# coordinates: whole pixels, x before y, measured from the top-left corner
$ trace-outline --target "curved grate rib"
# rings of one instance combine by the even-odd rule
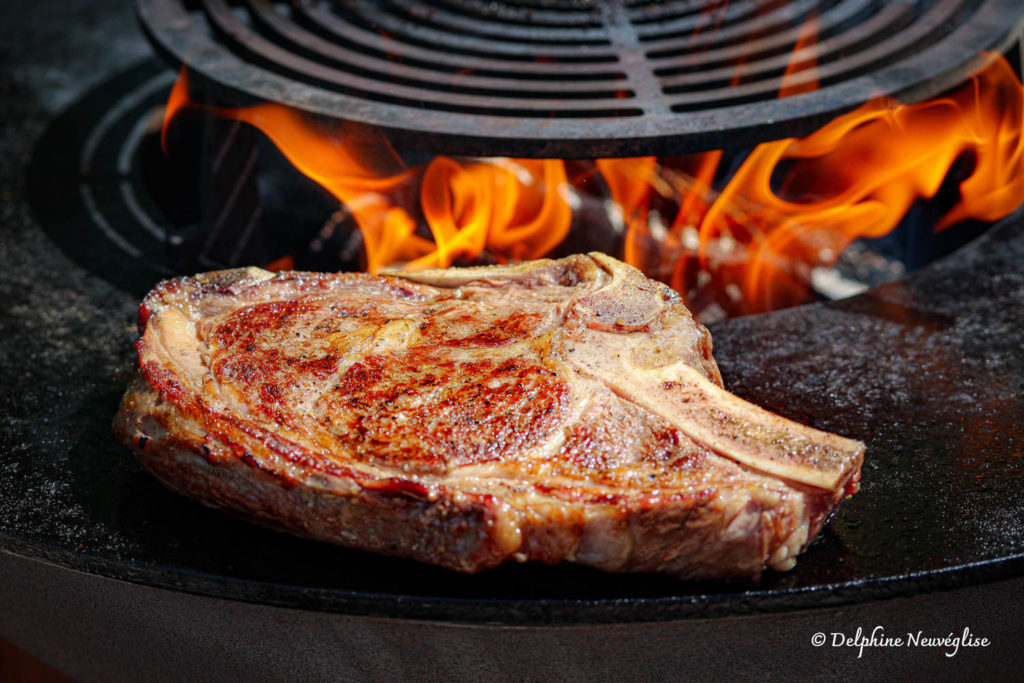
[[[679,153],[718,147],[741,147],[774,138],[807,133],[823,121],[880,94],[915,99],[934,95],[961,81],[978,63],[980,50],[1004,50],[1020,31],[1024,16],[1019,0],[636,0],[299,0],[137,0],[140,17],[148,35],[166,56],[189,67],[229,103],[239,99],[277,101],[311,113],[384,128],[400,144],[464,154],[581,157]],[[808,22],[816,29],[812,42],[805,44]],[[800,93],[779,99],[784,77],[787,93]]]

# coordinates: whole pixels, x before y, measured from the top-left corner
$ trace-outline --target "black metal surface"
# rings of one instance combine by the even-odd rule
[[[1014,213],[980,240],[903,281],[892,283],[853,300],[731,321],[714,327],[716,354],[729,387],[748,399],[813,425],[863,439],[869,444],[862,492],[847,503],[792,573],[770,575],[761,583],[689,583],[658,576],[611,576],[577,567],[510,566],[473,577],[287,537],[210,511],[170,493],[142,472],[110,434],[110,422],[131,369],[137,296],[119,275],[116,259],[101,278],[66,257],[86,247],[67,232],[55,242],[42,231],[26,200],[24,170],[52,112],[37,98],[41,85],[21,80],[0,64],[0,92],[9,106],[0,126],[0,550],[115,579],[212,596],[331,612],[515,624],[685,620],[870,602],[1024,575],[1024,270],[1024,215]],[[70,157],[68,172],[89,172]],[[52,61],[75,65],[76,53]],[[121,268],[131,267],[131,255],[121,255]],[[68,199],[53,192],[54,207]]]
[[[835,116],[881,94],[914,101],[945,91],[978,67],[980,50],[1004,51],[1020,34],[1024,12],[1018,0],[685,0],[664,3],[605,0],[529,3],[470,0],[359,0],[351,2],[260,0],[136,0],[142,25],[158,49],[174,63],[185,63],[208,83],[222,102],[271,100],[315,114],[383,128],[398,145],[461,154],[575,158],[676,153],[751,146],[766,140],[807,134]],[[787,96],[778,99],[786,70]],[[814,25],[812,45],[803,26]]]
[[[671,620],[782,611],[868,601],[1024,574],[1024,381],[1024,217],[1019,211],[974,243],[909,278],[879,288],[856,299],[731,321],[713,327],[716,353],[728,386],[744,397],[809,424],[867,441],[863,491],[847,503],[792,573],[768,575],[761,584],[681,582],[660,576],[611,576],[578,567],[509,566],[468,578],[435,568],[291,538],[207,510],[165,490],[137,467],[110,432],[110,422],[131,369],[134,313],[145,274],[130,255],[97,243],[95,254],[106,254],[103,267],[75,267],[42,236],[18,188],[4,220],[0,275],[0,549],[105,576],[220,597],[310,609],[396,617],[517,624]],[[34,165],[30,184],[40,216],[48,210],[40,198],[63,185]],[[85,245],[71,229],[51,232],[56,244],[78,260]],[[81,201],[59,192],[49,211]]]
[[[708,620],[692,619],[652,623],[509,626],[379,618],[297,610],[167,591],[102,578],[0,553],[0,571],[6,589],[0,592],[0,633],[18,634],[17,643],[82,683],[144,680],[148,683],[267,681],[548,681],[732,681],[952,681],[971,680],[1016,681],[1020,679],[1019,643],[1024,621],[1024,578],[997,581],[934,594],[791,613]],[[854,647],[814,646],[814,633],[870,633],[880,626],[888,638],[919,634],[929,638],[961,637],[967,627],[974,638],[986,638],[988,646]]]

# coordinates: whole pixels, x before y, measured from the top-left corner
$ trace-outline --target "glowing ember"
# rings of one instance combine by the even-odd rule
[[[857,238],[882,236],[893,229],[916,200],[933,197],[959,159],[973,160],[973,171],[959,186],[959,201],[940,221],[938,229],[968,218],[993,221],[1015,209],[1024,198],[1022,164],[1024,101],[1021,85],[1006,61],[993,55],[987,68],[949,96],[908,106],[880,98],[838,118],[805,139],[786,139],[757,146],[723,187],[720,169],[724,156],[719,150],[682,158],[598,159],[589,165],[603,180],[613,204],[609,222],[621,232],[623,258],[669,284],[691,299],[708,290],[719,307],[732,315],[763,311],[806,301],[812,269],[829,266]],[[545,257],[564,240],[574,222],[574,197],[585,192],[578,175],[571,181],[561,160],[517,159],[457,159],[440,155],[422,166],[408,168],[384,139],[355,138],[336,128],[326,128],[283,106],[268,104],[245,108],[213,110],[218,116],[246,122],[262,130],[298,169],[331,192],[352,214],[362,234],[366,269],[439,267],[482,259],[505,262]],[[783,82],[782,97],[806,90],[815,69],[800,56],[813,53],[815,30],[810,21],[786,73],[804,73],[804,81]],[[168,104],[164,127],[190,101],[183,73]]]

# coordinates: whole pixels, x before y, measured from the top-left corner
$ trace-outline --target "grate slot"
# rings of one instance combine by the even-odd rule
[[[477,57],[543,63],[613,63],[618,61],[617,55],[603,47],[558,44],[546,45],[500,41],[455,33],[398,17],[389,12],[373,13],[372,8],[365,0],[354,0],[329,9],[322,3],[313,4],[307,12],[324,24],[335,23],[327,19],[332,16],[371,32],[437,53],[453,53]]]
[[[470,51],[447,50],[439,52],[434,45],[423,46],[400,35],[368,30],[328,11],[322,4],[296,4],[291,6],[291,15],[299,25],[329,41],[375,58],[453,73],[468,71],[480,76],[493,76],[497,78],[516,78],[538,80],[563,80],[568,77],[577,80],[620,80],[626,77],[621,70],[610,70],[609,64],[617,61],[616,55],[608,54],[572,60],[563,57],[544,56],[543,61],[526,59],[521,55],[507,55],[493,51],[488,55],[478,55]]]
[[[909,2],[896,2],[886,6],[876,13],[870,14],[871,0],[845,2],[820,17],[817,41],[811,50],[816,53],[819,63],[840,59],[849,51],[861,50],[865,45],[884,39],[886,31],[893,32],[901,30],[913,16],[913,5]],[[684,82],[690,74],[727,68],[734,70],[742,66],[760,64],[767,68],[791,61],[802,28],[798,26],[745,44],[740,47],[726,47],[671,59],[671,66],[656,67],[655,73],[662,77],[682,76],[681,79],[664,78],[663,83],[668,86]]]
[[[467,70],[458,71],[426,69],[416,65],[405,64],[364,52],[356,52],[309,31],[259,0],[247,0],[254,26],[260,31],[261,35],[287,51],[305,57],[313,62],[333,67],[339,71],[392,84],[396,84],[448,93],[460,93],[483,96],[505,96],[532,99],[548,99],[559,96],[569,99],[611,99],[632,97],[632,93],[614,82],[604,84],[603,90],[590,79],[553,82],[508,78],[496,79],[492,76],[478,76]]]
[[[525,27],[536,27],[562,29],[580,28],[585,29],[600,29],[604,26],[600,20],[600,10],[595,6],[586,7],[558,6],[554,5],[544,9],[518,4],[509,4],[489,2],[482,2],[478,0],[433,0],[433,4],[453,12],[478,19],[505,24],[512,24]]]
[[[533,101],[512,96],[502,90],[486,96],[446,93],[444,98],[438,99],[438,91],[394,83],[363,75],[340,71],[326,64],[295,54],[268,40],[243,23],[224,0],[204,0],[203,8],[212,28],[223,43],[236,53],[259,65],[308,84],[330,88],[342,93],[370,100],[430,110],[480,114],[501,114],[523,117],[558,117],[577,118],[630,115],[630,111],[640,111],[624,105],[623,98],[612,98],[576,101],[565,97]]]
[[[479,19],[475,17],[449,12],[428,2],[409,3],[399,0],[381,0],[381,7],[371,13],[370,22],[381,16],[390,15],[407,24],[403,32],[414,33],[423,28],[432,28],[458,38],[467,38],[520,45],[549,46],[606,46],[610,43],[601,28],[560,27],[554,28],[541,26],[531,27]],[[372,5],[364,0],[355,0],[345,5],[364,14]]]
[[[788,7],[795,16],[804,15],[815,9],[823,9],[821,0],[812,0],[804,2],[794,2],[790,0],[741,0],[737,2],[724,2],[720,0],[718,3],[709,3],[709,8],[654,24],[634,23],[640,27],[638,34],[642,42],[653,42],[691,37],[696,34],[721,31],[728,26],[752,23]]]
[[[694,32],[693,30],[655,36],[649,33],[645,43],[648,58],[658,60],[696,53],[723,46],[742,46],[752,41],[797,27],[810,18],[812,13],[818,6],[817,0],[796,0],[770,11],[753,17],[751,21],[740,24],[734,24],[711,31]]]
[[[921,21],[913,23],[897,35],[901,39],[877,43],[867,49],[821,66],[815,70],[809,70],[792,74],[791,86],[811,85],[816,80],[822,87],[853,78],[858,75],[871,72],[877,64],[889,62],[898,57],[896,53],[918,50],[937,38],[936,33],[949,26],[951,21],[962,8],[954,3],[943,3],[935,6]],[[717,107],[763,99],[777,93],[781,85],[781,78],[766,82],[758,82],[730,88],[720,88],[696,95],[688,91],[686,101],[673,104],[672,111],[683,112],[712,107]],[[666,92],[672,93],[673,88],[666,87]]]
[[[750,55],[731,53],[732,62],[720,62],[717,68],[697,71],[677,65],[669,69],[658,70],[658,74],[667,74],[661,81],[665,94],[685,93],[746,84],[759,81],[771,81],[774,88],[792,64],[805,64],[804,68],[824,69],[825,65],[841,62],[857,68],[850,56],[869,49],[883,39],[880,31],[895,33],[906,29],[912,17],[912,8],[907,4],[894,4],[855,27],[838,33],[824,32],[824,39],[795,53],[793,49],[797,36],[780,34],[777,39],[767,39],[765,44],[781,43],[783,48]],[[798,34],[800,29],[795,29],[789,34]]]
[[[1011,0],[549,0],[136,0],[142,25],[156,46],[174,62],[188,61],[195,78],[205,83],[209,93],[230,103],[275,100],[316,116],[383,128],[397,145],[463,154],[577,158],[675,154],[714,148],[748,147],[768,139],[806,134],[831,118],[881,94],[913,100],[936,95],[957,84],[981,64],[980,51],[1008,49],[1024,21],[1024,4]],[[793,54],[810,17],[818,24],[815,41]],[[778,99],[781,82],[788,69],[787,84],[800,94]]]

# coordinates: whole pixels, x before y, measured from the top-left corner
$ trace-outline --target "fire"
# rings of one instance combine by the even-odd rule
[[[715,31],[721,24],[725,17],[729,4],[729,0],[711,0],[701,7],[698,20],[694,28],[693,35],[695,36],[705,32]]]
[[[993,221],[1013,211],[1024,199],[1023,129],[1024,90],[1006,60],[993,55],[988,66],[949,96],[909,106],[878,98],[836,119],[805,139],[788,139],[762,144],[753,150],[717,196],[710,191],[708,178],[713,177],[721,158],[706,154],[698,174],[676,182],[680,209],[667,236],[660,240],[651,235],[649,215],[635,185],[647,183],[649,193],[657,190],[648,179],[665,173],[652,171],[649,176],[631,175],[631,186],[609,185],[619,204],[636,207],[637,214],[630,216],[625,252],[629,261],[687,293],[702,276],[717,281],[716,290],[733,293],[730,312],[751,314],[805,301],[810,268],[831,265],[849,244],[860,237],[880,237],[893,229],[916,200],[934,197],[956,161],[970,155],[975,167],[959,185],[960,198],[938,223],[937,230],[966,219]],[[625,167],[636,160],[614,160],[611,164]]]
[[[805,301],[811,268],[830,265],[853,240],[889,233],[918,199],[933,197],[958,161],[973,161],[969,174],[959,185],[959,201],[943,216],[938,229],[966,219],[995,220],[1014,210],[1024,199],[1022,118],[1024,103],[1021,84],[1005,60],[993,55],[987,67],[950,95],[911,106],[880,98],[836,119],[808,137],[767,142],[753,149],[730,179],[722,178],[723,152],[712,151],[683,158],[597,159],[588,166],[601,177],[615,206],[611,223],[621,229],[622,257],[691,298],[701,288],[713,287],[720,305],[731,313],[753,313]],[[575,198],[586,191],[561,160],[434,157],[429,163],[409,168],[382,137],[328,127],[281,105],[265,104],[251,107],[213,110],[216,115],[254,125],[269,137],[296,168],[331,192],[351,213],[362,235],[366,269],[443,267],[476,259],[507,262],[544,257],[560,244],[573,226]],[[168,101],[164,127],[184,107],[192,107],[184,72]],[[813,51],[816,27],[809,22],[787,73],[814,69],[796,61],[801,47]],[[796,95],[808,86],[784,80],[780,96]]]
[[[351,212],[362,234],[367,271],[375,273],[392,266],[414,269],[446,267],[459,260],[471,261],[485,250],[500,262],[541,258],[565,238],[572,220],[566,171],[561,160],[509,159],[474,159],[458,161],[446,156],[438,156],[423,168],[406,168],[383,136],[361,132],[359,138],[334,127],[323,127],[281,104],[264,104],[251,107],[215,109],[216,115],[250,124],[262,131],[297,169],[332,193]],[[184,108],[199,106],[189,101],[186,75],[183,70],[166,108],[163,135],[174,116]],[[409,207],[406,198],[418,183],[419,206]],[[422,231],[416,216],[422,216],[428,230]]]
[[[818,89],[817,70],[817,49],[818,19],[816,11],[812,11],[801,27],[799,36],[782,79],[782,83],[778,96],[782,98],[812,91]],[[796,75],[805,69],[809,71],[811,78],[804,80],[799,79]]]
[[[446,267],[458,258],[471,259],[485,250],[500,257],[502,261],[540,258],[548,253],[563,240],[569,229],[573,214],[566,196],[568,185],[565,167],[560,160],[496,160],[461,163],[441,155],[434,159],[425,169],[420,195],[423,212],[433,237],[433,245],[425,244],[423,255],[407,263],[408,268]]]
[[[190,104],[190,100],[186,75],[186,68],[183,66],[179,73],[179,76],[171,90],[165,108],[163,124],[161,128],[161,147],[165,155],[168,154],[167,135],[168,128],[171,121],[179,112]]]

